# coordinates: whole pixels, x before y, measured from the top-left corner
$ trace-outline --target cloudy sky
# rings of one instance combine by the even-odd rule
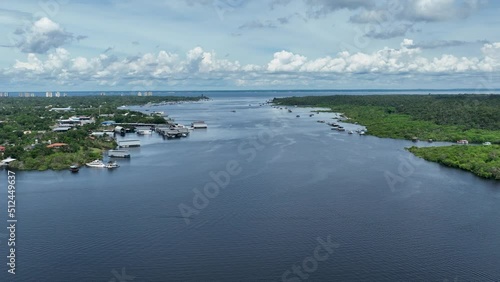
[[[500,1],[473,0],[186,0],[0,0],[0,91],[93,90],[131,90],[306,89],[378,89],[443,88],[500,88]]]

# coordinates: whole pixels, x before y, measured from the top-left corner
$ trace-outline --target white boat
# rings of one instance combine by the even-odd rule
[[[353,134],[353,131],[349,131],[348,134]]]
[[[86,163],[86,166],[90,167],[99,168],[104,168],[106,165],[100,160],[95,160],[89,163]]]
[[[115,162],[117,161],[111,161],[109,162],[104,166],[109,169],[115,168],[117,168],[120,166]]]
[[[162,111],[155,111],[151,113],[151,115],[164,116],[165,116],[164,112]]]
[[[150,135],[152,134],[152,130],[147,129],[143,130],[145,129],[136,131],[137,134],[140,135]]]
[[[7,166],[11,163],[10,162],[17,160],[16,159],[9,157],[8,158],[1,161],[0,162],[0,166]]]

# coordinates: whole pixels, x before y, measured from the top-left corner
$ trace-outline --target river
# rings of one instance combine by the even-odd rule
[[[180,123],[186,124],[203,119],[210,127],[206,130],[195,130],[187,138],[166,140],[155,134],[148,136],[127,135],[125,139],[141,139],[141,147],[131,149],[130,160],[118,160],[120,168],[113,170],[83,168],[75,175],[68,171],[16,172],[16,275],[7,273],[8,237],[6,210],[7,196],[6,170],[1,171],[0,191],[3,228],[0,233],[1,267],[0,281],[354,281],[498,281],[500,277],[500,182],[485,180],[466,172],[417,159],[403,149],[414,144],[409,141],[386,139],[334,131],[316,120],[331,121],[332,113],[321,113],[309,118],[310,108],[292,108],[293,113],[260,104],[273,97],[254,96],[234,97],[226,94],[208,101],[148,107],[129,107],[143,111],[163,111]],[[347,124],[347,130],[360,128]]]

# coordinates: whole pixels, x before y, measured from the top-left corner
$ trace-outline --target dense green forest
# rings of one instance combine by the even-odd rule
[[[472,143],[490,142],[494,144],[500,144],[500,95],[463,95],[351,95],[296,97],[274,99],[274,103],[285,105],[312,106],[329,108],[333,111],[342,113],[349,118],[346,122],[357,122],[367,127],[368,133],[380,137],[403,139],[412,139],[456,142],[465,139]],[[498,145],[488,146],[464,146],[414,147],[408,149],[413,153],[427,160],[470,171],[479,176],[487,178],[500,179],[500,151]]]
[[[416,147],[414,146],[408,149],[412,153],[427,160],[437,162],[452,167],[463,169],[485,178],[490,178],[500,180],[500,145],[486,146],[472,146],[452,145],[454,146],[436,147]]]
[[[118,122],[163,124],[167,121],[161,116],[149,115],[134,111],[119,109],[124,105],[143,105],[148,104],[187,101],[199,101],[201,97],[147,96],[83,96],[79,97],[4,97],[0,98],[0,145],[6,148],[3,157],[12,157],[18,160],[11,163],[10,167],[14,169],[30,170],[63,169],[74,163],[82,164],[101,157],[102,151],[116,146],[115,142],[110,136],[100,137],[90,136],[90,132],[113,128],[100,125],[104,120],[111,120]],[[76,127],[66,132],[53,132],[52,130],[56,125],[58,119],[66,119],[72,116],[88,116],[94,119],[94,123]],[[47,148],[47,145],[55,142],[69,144],[60,148]],[[51,111],[52,108],[66,108],[71,106],[71,111],[63,112]]]
[[[337,95],[335,96],[319,96],[280,98],[274,100],[275,103],[287,105],[312,106],[327,107],[336,112],[342,112],[353,122],[358,122],[366,126],[369,130],[369,134],[381,137],[404,139],[411,139],[415,137],[421,140],[455,141],[465,139],[473,143],[491,142],[500,144],[500,95],[361,95]]]

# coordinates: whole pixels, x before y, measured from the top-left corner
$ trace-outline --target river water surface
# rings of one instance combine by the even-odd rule
[[[202,102],[148,107],[130,107],[142,111],[164,111],[181,124],[203,119],[210,127],[206,130],[196,130],[185,139],[165,140],[155,134],[148,136],[127,135],[125,139],[140,139],[142,147],[131,149],[131,160],[118,160],[121,167],[113,170],[83,168],[75,175],[68,171],[52,172],[17,172],[17,263],[15,276],[7,273],[6,170],[0,179],[2,216],[5,227],[0,230],[1,272],[0,281],[282,281],[284,277],[290,281],[481,281],[500,281],[500,183],[481,179],[471,174],[414,158],[403,149],[414,144],[407,141],[386,139],[334,131],[316,120],[332,121],[332,113],[321,113],[309,118],[310,109],[292,108],[293,114],[267,105],[258,106],[270,97],[221,97]],[[314,254],[319,242],[328,240],[336,245],[330,252],[320,249],[327,258],[317,261]],[[345,125],[348,130],[357,129],[357,125]]]

